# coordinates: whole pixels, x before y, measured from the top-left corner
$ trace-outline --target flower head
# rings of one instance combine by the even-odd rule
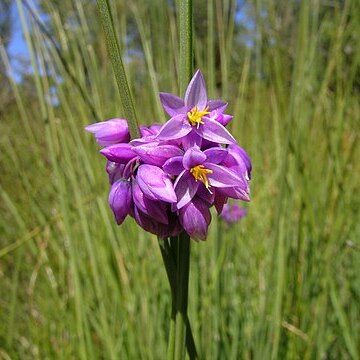
[[[247,210],[241,207],[237,204],[225,204],[222,211],[220,215],[222,219],[226,221],[228,223],[233,223],[237,222],[247,215]]]
[[[114,119],[90,125],[85,129],[94,134],[97,142],[104,147],[99,151],[107,160],[106,169],[111,186],[108,201],[119,226],[129,214],[141,228],[162,238],[178,235],[181,231],[185,231],[195,240],[206,240],[211,217],[210,210],[213,206],[225,221],[232,222],[244,216],[244,210],[236,205],[226,205],[229,198],[249,201],[249,183],[251,175],[251,161],[244,149],[237,145],[235,139],[225,127],[233,117],[224,113],[227,103],[220,100],[208,100],[203,74],[198,70],[190,82],[183,99],[173,94],[161,93],[160,97],[165,111],[172,117],[163,125],[140,126],[141,136],[137,139],[130,140],[127,122],[123,119]]]
[[[172,117],[169,121],[162,126],[158,133],[157,138],[161,140],[170,140],[183,138],[191,134],[195,134],[197,138],[197,144],[201,145],[201,139],[223,144],[234,144],[237,142],[230,133],[220,122],[226,123],[231,120],[228,118],[224,119],[223,112],[228,104],[220,100],[210,100],[208,101],[204,78],[200,70],[198,70],[193,77],[187,88],[184,99],[179,98],[175,95],[167,93],[161,93],[160,98],[165,111]]]
[[[109,120],[92,124],[86,127],[85,130],[94,134],[97,141],[99,145],[103,146],[107,146],[118,143],[127,143],[130,139],[129,131],[127,121],[124,119],[120,119],[117,118]]]
[[[212,194],[213,188],[225,188],[241,186],[241,179],[235,173],[218,164],[227,156],[227,150],[220,147],[208,149],[203,152],[198,146],[194,146],[186,151],[183,156],[176,157],[165,162],[163,167],[165,171],[171,175],[178,175],[174,183],[174,187],[177,198],[176,208],[180,209],[191,201],[193,197],[197,194],[198,190],[204,188]]]

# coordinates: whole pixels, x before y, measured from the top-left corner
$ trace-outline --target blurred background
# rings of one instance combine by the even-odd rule
[[[360,2],[355,0],[247,0],[198,0],[194,2],[195,66],[204,72],[210,98],[220,98],[229,102],[228,113],[235,115],[229,128],[254,161],[251,188],[253,201],[244,205],[249,214],[236,224],[226,224],[214,214],[208,241],[201,243],[192,242],[189,313],[198,349],[204,359],[358,359],[360,351],[360,232],[359,199],[360,61]],[[140,230],[130,218],[119,228],[107,204],[108,186],[104,160],[94,139],[82,129],[90,123],[123,116],[95,1],[59,0],[0,0],[0,15],[0,359],[165,359],[171,304],[169,289],[156,237]],[[111,5],[118,37],[139,120],[143,124],[167,121],[157,96],[159,91],[177,93],[179,56],[177,14],[174,0],[131,1],[113,0]]]

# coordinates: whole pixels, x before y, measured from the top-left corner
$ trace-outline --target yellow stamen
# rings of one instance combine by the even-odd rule
[[[198,128],[200,126],[198,125],[205,123],[202,121],[202,117],[205,115],[210,114],[210,112],[206,111],[210,108],[206,106],[205,110],[201,111],[200,112],[197,106],[196,106],[191,110],[192,111],[187,113],[188,119],[191,125],[193,126],[197,125]]]
[[[208,189],[210,186],[207,176],[207,174],[209,174],[213,173],[213,171],[205,168],[204,165],[198,165],[190,169],[190,173],[192,174],[196,181],[200,180],[205,186]]]

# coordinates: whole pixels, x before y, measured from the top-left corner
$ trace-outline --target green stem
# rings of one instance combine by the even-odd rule
[[[171,240],[172,247],[169,244],[168,240],[158,239],[160,248],[168,279],[170,284],[172,297],[172,310],[170,328],[169,342],[168,349],[168,355],[167,359],[174,359],[175,343],[175,339],[176,309],[175,305],[176,299],[176,292],[177,270],[177,258],[175,258],[175,254],[173,248],[177,246],[177,238],[173,237]],[[190,324],[188,317],[186,319],[186,345],[189,357],[192,360],[198,359],[197,352],[193,336]]]
[[[178,4],[179,14],[179,26],[180,48],[180,67],[179,71],[180,77],[180,95],[184,94],[188,84],[192,76],[193,66],[193,27],[192,4],[192,0],[179,0]]]
[[[175,355],[174,360],[183,360],[185,357],[186,329],[187,323],[187,314],[188,292],[189,273],[190,245],[190,237],[183,231],[178,238],[177,249],[177,280],[176,303],[176,324]]]
[[[182,232],[178,237],[176,245],[172,240],[171,245],[177,260],[176,263],[177,268],[176,279],[176,324],[175,347],[174,360],[183,360],[185,357],[185,343],[187,338],[186,329],[189,323],[187,317],[188,287],[189,278],[190,238],[186,232]],[[180,49],[180,64],[179,75],[180,79],[179,86],[180,94],[184,94],[192,75],[193,59],[193,29],[192,6],[192,0],[178,0]]]
[[[106,42],[118,88],[125,117],[127,119],[131,138],[135,138],[140,137],[140,135],[136,115],[136,113],[129,86],[127,80],[126,75],[121,56],[119,44],[117,40],[112,17],[108,0],[97,0],[99,10],[103,29],[105,33]]]
[[[170,328],[168,344],[167,360],[173,360],[174,358],[175,353],[176,333],[176,309],[174,305],[174,303],[172,303],[172,310],[171,315]]]

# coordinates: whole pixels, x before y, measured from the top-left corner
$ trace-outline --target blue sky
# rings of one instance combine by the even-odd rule
[[[17,81],[20,81],[21,79],[19,75],[19,68],[20,64],[18,60],[19,58],[28,59],[29,57],[26,44],[22,34],[21,22],[19,16],[15,2],[13,2],[12,9],[12,37],[10,43],[8,47],[8,52],[11,59],[11,63]]]
[[[23,37],[20,19],[15,1],[13,1],[12,8],[12,38],[10,43],[8,47],[8,51],[11,59],[11,64],[15,75],[16,81],[21,81],[20,72],[24,70],[21,66],[19,59],[28,60],[29,56],[27,48],[26,43]],[[238,5],[242,10],[238,12],[236,16],[236,20],[241,22],[246,25],[249,30],[253,29],[255,25],[248,17],[246,13],[245,8],[240,6],[243,2],[243,0],[238,0]],[[248,45],[251,46],[250,42]]]

